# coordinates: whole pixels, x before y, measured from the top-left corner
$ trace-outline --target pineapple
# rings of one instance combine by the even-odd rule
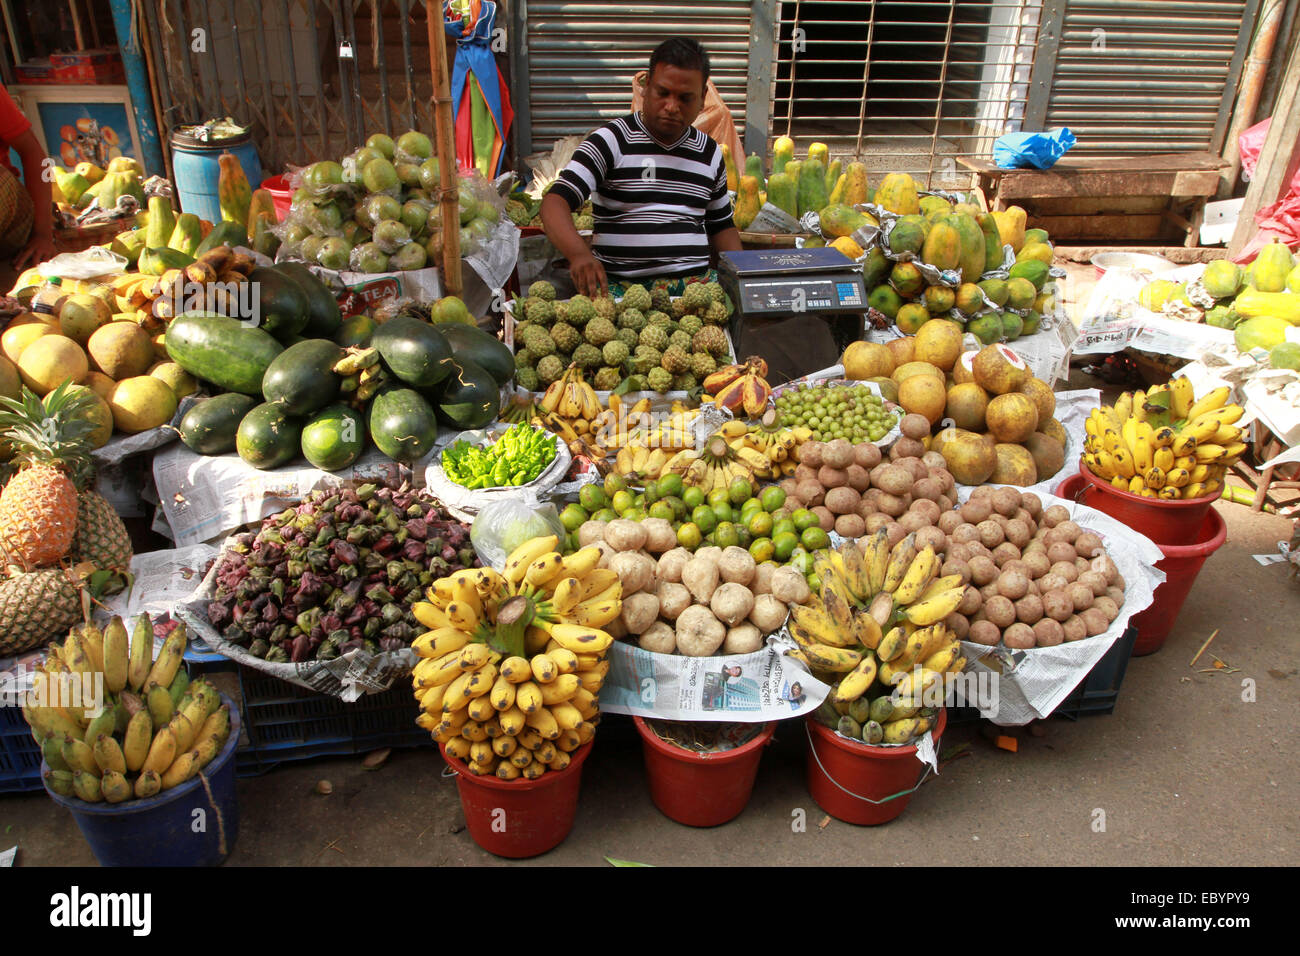
[[[82,490],[79,496],[76,533],[69,556],[75,562],[89,562],[99,569],[127,571],[133,555],[130,537],[120,517],[112,506],[103,496],[92,490]]]
[[[19,574],[0,583],[0,657],[16,654],[38,646],[64,633],[82,618],[80,588],[75,579],[75,573],[62,567]]]
[[[0,424],[19,470],[0,492],[0,555],[5,563],[26,570],[49,566],[68,556],[76,535],[80,488],[93,481],[89,436],[96,425],[82,414],[94,400],[91,394],[70,392],[71,382],[66,382],[42,399],[24,387],[21,401],[0,397]]]

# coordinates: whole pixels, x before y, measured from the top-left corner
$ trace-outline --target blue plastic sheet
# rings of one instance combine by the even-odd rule
[[[1063,127],[1044,132],[1018,133],[1004,134],[995,141],[993,149],[993,159],[996,166],[1007,169],[1020,168],[1048,169],[1076,143],[1076,138],[1069,128]]]

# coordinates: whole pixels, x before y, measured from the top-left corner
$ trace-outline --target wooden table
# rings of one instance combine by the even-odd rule
[[[1110,158],[1062,158],[1050,169],[1002,169],[985,160],[959,158],[986,196],[990,209],[1004,209],[1013,204],[1027,209],[1030,227],[1046,229],[1054,241],[1104,241],[1111,244],[1121,241],[1156,240],[1170,233],[1182,232],[1185,247],[1197,246],[1206,201],[1216,195],[1222,170],[1229,165],[1220,157],[1207,151]]]

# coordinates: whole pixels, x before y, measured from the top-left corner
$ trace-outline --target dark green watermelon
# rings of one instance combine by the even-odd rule
[[[361,412],[339,403],[326,407],[310,418],[303,428],[301,438],[301,448],[303,455],[314,467],[331,472],[342,470],[352,464],[364,450],[366,438],[366,425]]]
[[[458,355],[455,361],[453,371],[432,395],[439,419],[451,426],[465,430],[480,429],[495,421],[500,413],[500,387],[492,376],[481,366],[469,359],[463,359]]]
[[[420,460],[433,448],[438,432],[437,416],[429,402],[419,393],[412,389],[402,388],[390,388],[379,391],[371,402],[369,412],[369,429],[371,437],[381,451],[395,461],[412,464]]]
[[[370,345],[378,350],[387,368],[402,382],[420,388],[428,388],[439,384],[451,374],[453,357],[452,348],[440,331],[430,324],[412,316],[398,316],[378,326],[371,339]]]
[[[457,323],[447,323],[437,327],[451,346],[457,361],[467,359],[477,364],[489,373],[500,387],[507,385],[514,379],[515,363],[513,353],[503,342],[474,326]]]

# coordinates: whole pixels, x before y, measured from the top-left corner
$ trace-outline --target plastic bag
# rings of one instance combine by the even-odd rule
[[[499,571],[504,569],[506,559],[520,544],[539,536],[554,534],[562,541],[567,533],[554,506],[548,503],[540,506],[526,501],[504,499],[487,505],[476,515],[471,528],[471,541],[484,565],[491,566]]]
[[[706,83],[705,105],[692,125],[708,134],[719,146],[727,144],[738,167],[744,167],[745,153],[730,111],[710,78]],[[648,71],[641,71],[634,76],[631,110],[638,113],[643,106],[644,88],[648,78]]]
[[[1076,138],[1067,126],[1044,132],[1010,133],[998,137],[994,144],[993,158],[996,165],[1003,169],[1022,168],[1050,169],[1076,142]]]

